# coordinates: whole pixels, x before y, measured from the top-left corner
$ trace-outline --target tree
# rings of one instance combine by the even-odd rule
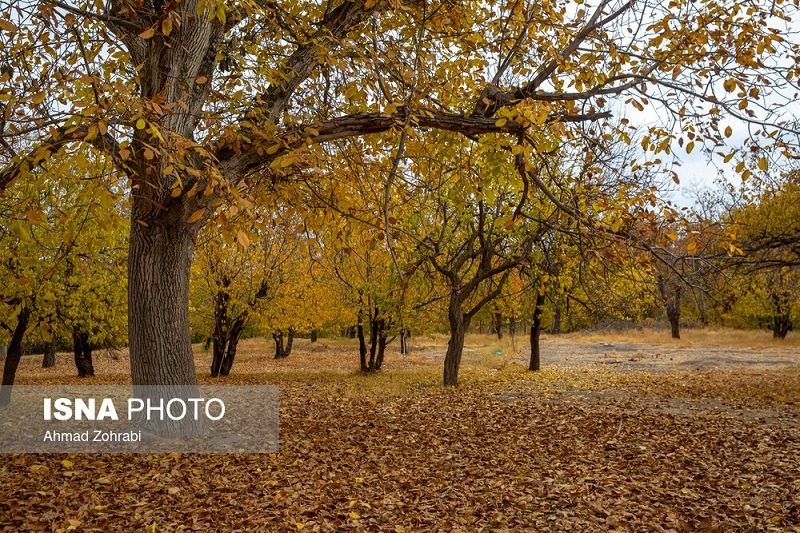
[[[128,269],[129,336],[133,384],[196,384],[189,332],[189,275],[196,234],[222,203],[245,206],[247,190],[260,184],[255,172],[278,177],[293,168],[331,165],[321,144],[403,128],[448,130],[478,141],[489,135],[531,136],[535,146],[542,130],[554,131],[563,142],[585,143],[584,121],[607,118],[612,97],[640,109],[654,101],[673,114],[677,135],[689,150],[706,140],[720,144],[719,117],[725,113],[757,124],[774,119],[755,114],[756,102],[770,102],[789,81],[784,68],[768,68],[777,54],[792,58],[792,45],[766,22],[789,19],[782,6],[769,2],[744,5],[732,1],[672,2],[668,5],[603,0],[593,8],[568,9],[557,3],[519,2],[504,5],[346,0],[338,3],[241,2],[231,6],[211,0],[75,3],[7,1],[2,24],[3,140],[28,132],[39,135],[27,148],[3,148],[0,191],[48,158],[74,152],[76,145],[90,144],[126,175],[132,193]],[[661,126],[651,128],[646,143],[652,151],[669,153],[674,132]],[[783,123],[775,129],[763,128],[769,140],[787,150],[782,133],[796,133]],[[491,81],[483,82],[490,62]]]
[[[0,324],[10,338],[9,355],[4,364],[2,401],[8,401],[22,352],[22,342],[26,335],[49,344],[59,331],[80,331],[80,350],[76,350],[76,363],[81,375],[94,373],[91,364],[82,366],[89,342],[99,343],[123,338],[125,304],[122,289],[125,281],[118,268],[124,264],[124,241],[120,231],[122,197],[115,191],[107,189],[103,180],[104,166],[90,164],[93,155],[88,152],[84,166],[74,167],[62,160],[53,159],[28,181],[15,182],[0,199],[0,210],[3,214],[0,232]],[[64,178],[81,171],[83,180]]]

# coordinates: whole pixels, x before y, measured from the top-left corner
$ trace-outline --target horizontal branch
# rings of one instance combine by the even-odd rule
[[[233,154],[228,147],[217,149],[216,154],[218,159],[231,161],[235,167],[240,162],[245,174],[271,163],[275,159],[310,142],[314,144],[320,144],[343,139],[380,133],[408,126],[421,129],[432,129],[449,131],[471,137],[494,133],[518,134],[524,132],[529,126],[512,120],[500,122],[492,118],[480,116],[447,113],[422,109],[410,111],[403,106],[394,113],[361,113],[337,117],[320,123],[295,127],[281,136],[272,146],[281,145],[276,148],[267,147],[252,145],[239,154]],[[598,112],[572,115],[562,114],[553,114],[547,122],[580,122],[600,120],[611,117],[611,112]],[[259,155],[254,153],[259,147],[262,152],[272,152],[268,155]]]

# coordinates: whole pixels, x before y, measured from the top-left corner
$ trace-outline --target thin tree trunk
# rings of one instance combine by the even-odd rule
[[[494,328],[498,339],[502,339],[503,334],[502,329],[502,315],[498,312],[494,312]]]
[[[282,357],[286,358],[290,355],[292,350],[294,337],[295,337],[295,330],[293,327],[289,327],[287,337],[286,343],[282,351]]]
[[[283,358],[284,347],[283,338],[283,332],[280,330],[278,330],[272,334],[275,345],[275,353],[274,358],[279,359]]]
[[[89,334],[75,327],[73,334],[74,359],[76,368],[78,372],[78,377],[90,377],[94,376],[94,372],[92,360],[92,350],[89,341]]]
[[[56,353],[55,338],[45,345],[45,349],[43,355],[42,368],[51,368],[55,366],[56,362]]]
[[[553,300],[553,318],[550,330],[550,333],[555,334],[562,334],[562,315],[561,302],[557,298]]]
[[[463,350],[466,331],[469,325],[469,318],[465,316],[461,308],[461,300],[451,294],[451,297],[448,312],[448,317],[450,329],[450,337],[445,358],[444,371],[444,386],[457,386],[459,369]]]
[[[530,371],[540,371],[540,345],[541,321],[545,297],[544,292],[540,290],[537,294],[534,308],[532,324],[530,330],[530,343],[531,353],[529,367]]]
[[[22,342],[29,323],[30,315],[29,309],[24,305],[17,316],[17,324],[12,334],[9,344],[4,364],[2,384],[0,387],[0,407],[7,406],[10,402],[12,389],[14,382],[17,369],[22,356]]]
[[[373,371],[375,368],[375,362],[377,354],[378,343],[378,339],[380,332],[379,320],[373,316],[370,320],[370,331],[369,354],[369,359],[367,366],[368,371]],[[377,316],[378,311],[376,308],[375,312],[375,316]]]
[[[360,368],[362,372],[368,372],[369,368],[367,362],[367,348],[365,340],[363,325],[363,313],[360,309],[358,316],[358,323],[356,327],[357,336],[359,341],[359,354]]]
[[[230,300],[229,294],[224,290],[219,290],[214,297],[214,332],[212,336],[213,348],[213,353],[211,369],[211,376],[216,378],[220,376],[229,340],[228,315],[228,304]],[[224,286],[228,285],[227,280],[223,279],[220,284]]]
[[[404,326],[400,331],[400,351],[402,356],[406,356],[408,352],[407,337],[407,330]]]
[[[387,344],[387,337],[384,331],[381,331],[378,341],[378,347],[374,370],[377,371],[381,370],[385,355],[385,351]]]
[[[680,339],[680,310],[670,309],[668,311],[668,319],[670,324],[671,330],[671,337],[674,339]]]
[[[791,311],[790,306],[791,294],[787,292],[782,294],[776,291],[770,294],[773,306],[773,317],[772,324],[773,338],[778,339],[783,339],[787,336],[788,332],[792,330]]]
[[[316,343],[318,340],[318,333],[316,329],[312,329],[310,336],[310,342],[312,343]]]
[[[246,314],[236,319],[229,330],[228,339],[225,355],[220,368],[220,375],[224,377],[228,376],[232,368],[236,355],[239,338],[243,330],[247,320],[247,316]]]
[[[660,274],[657,277],[658,288],[665,306],[667,317],[671,327],[671,335],[673,339],[680,339],[680,318],[681,296],[682,288],[679,284],[675,283]]]
[[[227,342],[227,336],[222,332],[214,332],[213,339],[213,355],[211,369],[211,377],[219,377],[225,353]]]

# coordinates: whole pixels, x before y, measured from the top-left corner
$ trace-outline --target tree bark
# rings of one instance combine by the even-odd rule
[[[545,298],[544,292],[540,290],[537,294],[535,302],[532,323],[530,330],[530,343],[531,353],[529,367],[530,371],[540,371],[540,346],[541,320]]]
[[[312,343],[316,343],[318,340],[318,332],[316,329],[312,329],[311,333],[310,334],[310,342]]]
[[[408,332],[407,328],[403,327],[400,331],[400,351],[402,356],[407,355],[408,351],[407,339],[408,337]]]
[[[214,297],[214,332],[212,336],[213,346],[213,353],[211,369],[211,377],[220,377],[229,340],[228,315],[228,304],[230,300],[230,295],[223,289],[219,289]],[[219,282],[221,287],[227,287],[229,283],[228,279],[223,279]]]
[[[78,377],[94,377],[94,372],[92,357],[92,349],[89,340],[89,334],[76,327],[73,331],[73,337],[74,359],[76,368],[78,372]]]
[[[55,338],[46,344],[43,356],[42,368],[51,368],[55,366],[56,362],[56,353]]]
[[[458,386],[458,376],[463,349],[466,331],[469,326],[470,318],[463,313],[461,301],[453,294],[451,296],[448,311],[448,318],[450,329],[450,337],[446,354],[444,368],[444,386]]]
[[[132,381],[135,387],[153,385],[164,387],[177,386],[197,386],[197,381],[189,327],[189,277],[196,230],[183,223],[163,224],[154,221],[146,227],[134,220],[131,224],[128,266],[129,326],[129,340]]]
[[[280,359],[284,357],[284,351],[283,332],[280,330],[278,330],[272,334],[275,345],[275,350],[274,359]]]
[[[680,339],[680,327],[681,295],[682,289],[681,285],[659,274],[657,277],[658,288],[665,306],[667,317],[671,327],[671,335],[673,339]]]
[[[2,384],[0,387],[0,407],[7,406],[10,402],[12,389],[15,379],[17,369],[22,356],[22,342],[29,323],[30,315],[30,310],[24,305],[17,316],[17,324],[12,334],[9,344],[4,364]]]
[[[550,329],[551,334],[562,334],[562,313],[561,304],[559,300],[554,298],[553,303],[553,318],[552,323]]]
[[[172,398],[201,397],[198,387],[189,326],[189,277],[197,225],[190,225],[180,221],[172,221],[172,217],[182,217],[180,212],[158,217],[140,215],[148,220],[143,224],[137,222],[138,212],[154,208],[142,205],[145,201],[134,198],[129,245],[128,272],[128,319],[129,343],[133,396],[144,401],[162,402]],[[140,417],[133,420],[134,426],[144,431],[158,435],[177,435],[186,436],[202,434],[205,430],[205,421],[187,417],[177,421],[156,418],[150,420]]]
[[[225,377],[229,375],[233,365],[236,355],[239,338],[247,321],[247,315],[242,315],[235,320],[228,332],[227,346],[225,351],[225,355],[222,361],[219,374],[223,377]]]
[[[359,341],[359,354],[360,368],[362,372],[368,372],[369,368],[367,360],[367,347],[364,334],[363,321],[363,312],[359,309],[358,318],[358,323],[356,327],[357,336]]]
[[[384,360],[385,355],[385,351],[387,344],[387,337],[384,330],[382,330],[379,336],[378,341],[378,347],[374,370],[377,371],[381,370],[382,364]]]
[[[293,327],[289,327],[288,330],[286,343],[282,350],[282,357],[284,358],[288,357],[291,353],[293,345],[293,341],[295,336],[295,330]]]
[[[783,339],[787,336],[788,332],[792,330],[791,311],[791,293],[787,291],[782,293],[773,290],[770,295],[773,309],[772,326],[773,338],[778,339]]]
[[[502,329],[502,314],[496,311],[493,315],[493,323],[494,329],[498,339],[502,339],[503,334]]]

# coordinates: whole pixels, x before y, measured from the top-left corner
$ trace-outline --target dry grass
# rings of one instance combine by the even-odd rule
[[[642,328],[617,331],[598,332],[594,331],[572,333],[558,336],[546,336],[547,340],[555,341],[600,342],[621,342],[668,345],[680,348],[720,347],[761,349],[765,348],[786,349],[800,349],[800,335],[790,332],[786,339],[773,339],[771,331],[757,330],[742,330],[727,328],[683,328],[681,332],[681,339],[671,339],[669,329],[659,328]]]

